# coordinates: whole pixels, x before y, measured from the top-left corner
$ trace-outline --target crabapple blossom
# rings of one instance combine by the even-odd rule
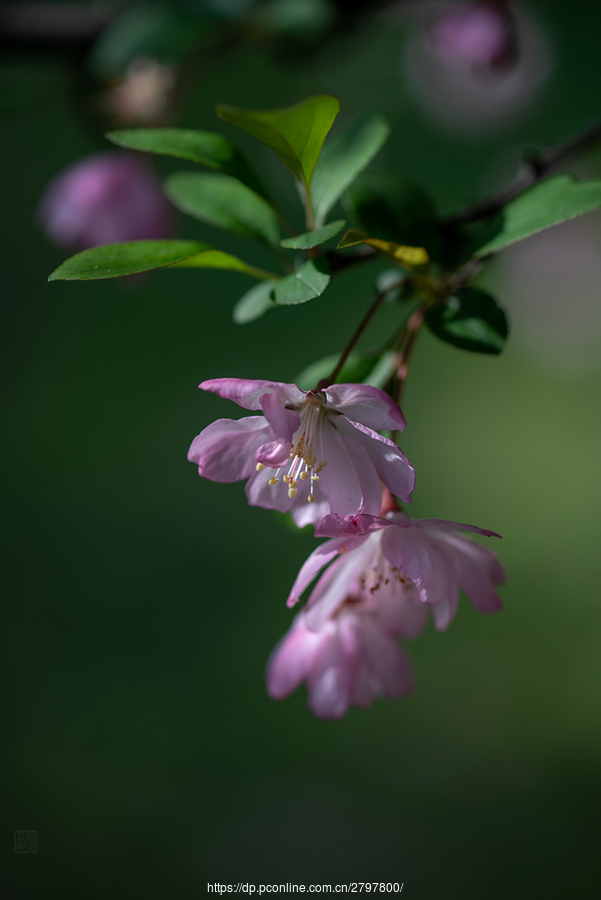
[[[435,626],[439,630],[445,630],[454,618],[461,589],[477,610],[484,613],[497,611],[502,605],[494,587],[504,583],[505,575],[501,562],[493,552],[463,536],[462,532],[499,537],[495,532],[468,525],[436,519],[411,519],[398,509],[384,518],[368,515],[351,516],[329,515],[319,523],[314,534],[333,538],[312,553],[301,569],[288,600],[288,606],[294,605],[305,588],[326,563],[338,556],[336,563],[345,574],[338,581],[342,588],[346,579],[361,596],[366,591],[373,591],[386,598],[398,591],[397,583],[409,579],[415,586],[419,600],[431,610]],[[406,637],[413,636],[420,630],[418,617],[413,613],[409,633],[400,626],[396,632]],[[330,588],[328,601],[323,606],[321,617],[340,601]],[[308,607],[324,592],[320,586],[329,575],[325,572],[310,597]]]
[[[245,409],[262,411],[263,416],[249,416],[238,420],[220,419],[208,426],[194,439],[187,458],[198,465],[200,474],[214,481],[225,482],[247,479],[246,492],[250,504],[291,513],[298,526],[315,523],[331,512],[349,515],[361,512],[376,514],[380,509],[381,481],[397,496],[409,502],[415,481],[413,468],[395,443],[379,434],[378,430],[403,430],[406,422],[397,404],[380,389],[362,384],[336,384],[319,391],[303,391],[293,384],[232,378],[220,378],[203,382],[199,387],[233,400]]]
[[[266,679],[268,694],[275,699],[282,699],[296,689],[302,681],[306,681],[309,698],[309,708],[320,718],[337,719],[343,716],[350,705],[366,708],[381,694],[391,699],[410,694],[414,688],[414,679],[410,661],[401,647],[378,623],[371,609],[349,597],[333,615],[325,619],[317,630],[307,625],[307,613],[303,610],[296,617],[290,630],[272,654],[267,666]]]
[[[59,246],[70,246],[81,250],[115,242],[167,238],[174,232],[174,212],[162,191],[161,185],[148,162],[133,153],[117,151],[110,151],[88,156],[68,166],[54,178],[46,188],[38,208],[37,216],[48,238]]]
[[[483,612],[493,612],[502,606],[493,586],[504,582],[504,571],[496,555],[461,535],[462,530],[495,537],[499,535],[476,527],[440,520],[412,520],[398,510],[385,518],[362,514],[358,516],[327,515],[318,525],[315,535],[332,537],[309,556],[294,583],[287,605],[293,606],[318,573],[330,563],[311,593],[306,607],[296,617],[291,628],[273,653],[266,669],[267,690],[271,697],[281,700],[306,680],[311,710],[321,718],[340,718],[351,705],[368,707],[377,696],[397,697],[411,692],[413,685],[410,663],[394,637],[415,638],[424,629],[431,609],[436,628],[443,631],[451,622],[457,607],[459,589],[463,590],[476,608]]]

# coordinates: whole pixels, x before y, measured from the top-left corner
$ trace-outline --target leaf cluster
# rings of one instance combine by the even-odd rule
[[[274,308],[308,302],[324,294],[334,273],[380,254],[395,267],[382,274],[376,286],[379,301],[400,304],[399,331],[382,347],[360,352],[351,348],[337,368],[338,354],[313,363],[298,376],[300,386],[313,386],[339,367],[338,380],[361,381],[383,387],[391,384],[406,335],[405,326],[412,309],[421,308],[421,319],[438,338],[458,348],[488,354],[500,353],[508,336],[507,317],[492,295],[468,283],[488,256],[543,229],[601,206],[601,178],[581,182],[567,173],[547,178],[510,200],[503,207],[473,220],[442,221],[426,191],[395,174],[368,167],[389,136],[389,126],[381,114],[368,113],[329,136],[340,109],[338,98],[322,93],[289,107],[272,110],[247,110],[219,104],[217,115],[266,144],[297,181],[304,210],[305,229],[300,235],[287,223],[271,193],[236,146],[219,133],[173,128],[134,129],[110,132],[107,139],[125,148],[190,160],[206,170],[174,173],[167,178],[164,190],[173,204],[188,216],[265,245],[273,254],[273,267],[268,271],[202,242],[182,240],[143,241],[94,247],[68,259],[50,276],[50,280],[89,280],[118,277],[160,268],[219,268],[242,273],[258,281],[239,299],[232,314],[239,325],[252,321]],[[350,225],[335,249],[326,246],[347,224],[344,218],[327,219],[340,202]]]

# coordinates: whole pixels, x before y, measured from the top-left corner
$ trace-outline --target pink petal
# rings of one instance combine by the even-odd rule
[[[303,502],[297,497],[290,509],[290,513],[293,520],[298,527],[302,528],[308,525],[317,523],[329,512],[330,506],[327,500],[317,500],[313,503]]]
[[[318,717],[328,719],[340,719],[348,709],[352,687],[353,673],[352,661],[347,661],[336,630],[327,641],[323,642],[315,658],[312,669],[307,679],[307,687],[309,694],[308,706]]]
[[[291,629],[273,651],[268,661],[266,669],[266,683],[268,695],[274,699],[282,699],[294,691],[307,676],[316,654],[326,635],[310,631],[301,624],[297,624],[299,616]]]
[[[504,583],[504,571],[498,559],[492,552],[465,539],[450,536],[446,539],[452,547],[458,571],[459,587],[478,611],[485,613],[495,612],[502,608],[502,603],[493,587],[493,583]]]
[[[361,512],[375,515],[380,511],[382,495],[381,483],[375,467],[368,453],[361,443],[349,435],[343,435],[342,439],[354,465],[361,488],[362,494]]]
[[[373,515],[363,514],[348,516],[344,516],[337,513],[333,513],[326,516],[320,521],[315,530],[315,537],[329,537],[334,538],[344,536],[353,536],[364,535],[379,530],[384,527],[394,524],[386,519]]]
[[[295,410],[286,408],[287,399],[283,392],[277,392],[263,395],[260,399],[260,404],[263,409],[264,414],[271,427],[274,435],[283,442],[290,445],[294,434],[300,426],[300,414]]]
[[[199,474],[211,480],[219,482],[230,482],[248,478],[255,470],[256,465],[254,457],[256,449],[262,444],[269,433],[269,427],[263,416],[251,416],[239,420],[219,419],[207,427],[194,439],[188,453],[188,459],[199,465]]]
[[[287,491],[280,482],[274,486],[269,485],[269,480],[274,474],[272,469],[267,468],[259,472],[253,471],[245,487],[245,491],[249,505],[272,509],[282,512],[287,512],[293,502],[288,496]]]
[[[395,698],[409,694],[415,690],[415,684],[413,671],[410,661],[400,646],[391,637],[384,633],[370,620],[366,616],[363,626],[366,654],[370,668],[377,676],[382,685],[383,693],[390,698]]]
[[[411,526],[430,528],[447,532],[466,531],[479,534],[483,536],[501,538],[501,535],[493,531],[482,529],[476,526],[437,519],[424,519],[422,520],[414,519],[409,520]]]
[[[425,629],[430,613],[430,607],[420,601],[418,592],[412,582],[407,581],[405,589],[399,592],[399,589],[386,591],[381,588],[378,594],[377,623],[381,630],[392,635],[397,635],[405,639],[414,639]],[[440,603],[435,609],[439,609]]]
[[[366,561],[365,554],[360,551],[346,554],[343,563],[336,570],[324,591],[320,581],[311,594],[305,609],[305,622],[308,628],[319,631],[327,620],[336,614],[348,597],[356,593],[359,582],[365,570]],[[353,539],[345,539],[355,541],[355,546],[368,540],[367,535]]]
[[[260,403],[275,439],[259,447],[255,457],[257,461],[269,466],[277,468],[284,465],[289,459],[292,438],[300,423],[300,416],[298,412],[285,407],[286,399],[280,391],[270,394],[263,394],[260,399]]]
[[[406,423],[401,410],[392,398],[379,388],[361,384],[337,384],[324,389],[328,400],[328,407],[336,409],[350,419],[361,423],[376,430],[404,430]]]
[[[343,514],[351,514],[360,512],[363,504],[363,490],[355,467],[341,436],[327,420],[323,424],[321,431],[321,445],[322,461],[327,461],[327,468],[321,472],[319,486],[323,494],[330,504],[331,510],[335,510]]]
[[[346,436],[351,436],[362,444],[367,451],[379,477],[393,494],[405,502],[411,502],[411,494],[415,486],[415,472],[411,464],[396,444],[359,423],[340,417],[336,422],[337,429]]]
[[[399,526],[384,530],[382,538],[382,551],[388,560],[416,584],[421,601],[430,604],[437,604],[457,592],[457,579],[453,562],[438,545],[428,540],[427,536],[418,529]]]
[[[342,538],[325,542],[316,548],[310,555],[302,566],[293,585],[286,604],[291,607],[299,601],[302,594],[316,576],[319,571],[340,553],[354,549],[362,542],[352,538]]]
[[[458,591],[433,607],[432,608],[432,614],[435,627],[437,631],[445,631],[453,621],[458,607]]]
[[[260,399],[265,394],[277,392],[286,398],[289,403],[300,404],[305,394],[294,385],[263,380],[253,380],[234,378],[218,378],[205,381],[198,385],[200,389],[213,392],[224,398],[232,400],[244,408],[252,410],[260,409]]]

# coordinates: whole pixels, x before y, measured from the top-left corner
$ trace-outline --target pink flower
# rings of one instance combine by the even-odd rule
[[[472,3],[456,5],[441,13],[431,26],[429,32],[429,39],[436,50],[445,61],[461,65],[491,66],[503,59],[511,50],[511,37],[509,20],[507,15],[487,4]]]
[[[394,495],[408,501],[415,482],[414,470],[396,444],[378,434],[378,430],[403,430],[405,421],[397,404],[380,389],[360,384],[336,384],[322,390],[305,392],[291,384],[230,378],[221,378],[203,382],[199,387],[233,400],[245,409],[262,411],[263,415],[246,417],[239,420],[219,419],[195,437],[187,458],[199,465],[199,473],[213,481],[226,482],[247,479],[246,491],[249,504],[291,513],[298,526],[317,522],[330,512],[350,515],[360,512],[376,514],[380,508],[382,480]]]
[[[378,625],[377,620],[360,602],[355,605],[350,598],[334,615],[325,619],[317,630],[307,624],[307,614],[304,610],[296,617],[290,630],[274,651],[268,663],[266,677],[268,695],[275,699],[283,699],[306,680],[309,697],[309,708],[320,718],[337,719],[342,717],[350,705],[367,709],[380,694],[392,699],[409,694],[414,690],[414,680],[410,661],[400,646]]]
[[[48,237],[59,246],[83,249],[109,243],[170,237],[174,229],[174,214],[148,161],[134,154],[120,151],[110,151],[86,157],[67,167],[54,178],[42,196],[37,215]]]
[[[414,638],[424,629],[431,609],[436,628],[443,631],[450,623],[456,611],[459,589],[463,590],[478,610],[491,613],[502,606],[493,586],[504,582],[504,572],[497,556],[458,533],[466,530],[492,537],[496,533],[442,520],[411,520],[398,510],[383,518],[365,514],[357,516],[328,515],[316,528],[316,534],[333,537],[315,550],[301,568],[287,603],[293,606],[318,573],[331,562],[312,591],[307,604],[269,660],[266,676],[268,694],[281,700],[306,680],[310,708],[321,718],[340,718],[350,705],[368,707],[379,694],[392,698],[408,694],[414,687],[409,661],[393,637]]]
[[[341,556],[320,579],[309,599],[309,608],[319,596],[322,600],[320,619],[344,599],[345,584],[362,599],[369,593],[377,593],[387,607],[394,608],[395,624],[389,628],[404,637],[415,637],[425,625],[429,608],[432,612],[435,627],[442,631],[450,625],[456,613],[460,589],[479,612],[487,613],[499,610],[502,605],[494,587],[505,582],[504,570],[497,556],[491,551],[463,536],[461,531],[499,537],[496,533],[473,526],[434,519],[418,520],[409,518],[402,511],[395,511],[384,518],[368,515],[351,516],[329,515],[319,522],[315,535],[334,538],[320,546],[307,560],[301,569],[288,599],[288,605],[292,607],[319,570],[336,556]],[[420,602],[427,605],[418,612],[393,601],[405,579],[411,580]],[[340,575],[325,592],[323,587],[335,565],[339,567]]]

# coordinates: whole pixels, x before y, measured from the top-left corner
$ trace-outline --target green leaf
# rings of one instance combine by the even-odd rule
[[[312,196],[315,215],[316,226],[321,227],[329,211],[344,192],[375,156],[389,137],[390,128],[386,120],[378,113],[368,113],[338,132],[325,143],[314,173],[312,184]]]
[[[350,228],[338,244],[338,249],[345,249],[363,243],[373,247],[379,253],[405,266],[416,266],[423,265],[429,261],[428,252],[422,247],[411,247],[397,244],[393,242],[372,238],[362,232]]]
[[[601,207],[601,179],[593,179],[586,181],[579,181],[573,175],[562,174],[542,181],[508,203],[503,209],[503,223],[500,231],[478,249],[476,255],[481,257],[497,251],[542,230],[577,216]]]
[[[160,62],[180,62],[211,35],[206,23],[199,17],[164,3],[138,4],[119,15],[102,31],[91,52],[89,62],[95,72],[105,77],[115,76],[125,72],[129,64],[137,60],[156,60]]]
[[[351,351],[336,379],[336,383],[363,383],[382,388],[394,372],[395,367],[393,363],[394,351],[390,350],[373,349],[361,351]],[[340,358],[340,353],[327,356],[307,366],[293,381],[303,390],[313,390],[322,379],[327,378],[334,369]]]
[[[345,220],[337,220],[322,227],[316,230],[285,239],[280,241],[281,246],[290,249],[310,249],[327,241],[341,231],[345,224]]]
[[[236,323],[243,324],[253,321],[261,316],[270,309],[275,307],[275,302],[272,296],[276,281],[264,281],[255,285],[240,298],[233,310],[233,318]]]
[[[237,178],[256,192],[264,195],[265,191],[243,156],[232,143],[220,134],[210,132],[172,128],[154,128],[150,129],[138,129],[120,130],[107,133],[105,137],[117,145],[132,149],[189,160],[206,166]]]
[[[221,104],[216,107],[217,114],[222,119],[244,130],[268,145],[299,181],[308,189],[322,146],[340,108],[340,100],[330,95],[315,95],[293,106],[272,110],[244,110],[232,106]]]
[[[282,278],[278,283],[275,289],[276,303],[283,305],[290,305],[302,303],[321,295],[325,290],[330,280],[329,264],[324,256],[305,262],[295,274]]]
[[[342,203],[358,229],[377,238],[412,246],[425,246],[431,257],[438,254],[440,238],[435,219],[435,210],[427,193],[418,186],[389,173],[372,170],[368,170],[361,173],[345,193]]]
[[[178,209],[198,219],[216,227],[232,231],[248,237],[260,240],[272,247],[279,247],[279,227],[276,215],[270,205],[260,196],[237,179],[225,174],[189,172],[181,172],[170,175],[165,184],[167,195]]]
[[[508,323],[504,312],[491,295],[477,288],[467,287],[457,291],[442,304],[431,309],[426,320],[432,332],[445,341],[459,348],[487,354],[498,354],[503,350],[508,334]]]
[[[172,240],[150,240],[145,241],[111,244],[89,249],[79,253],[67,260],[50,275],[48,280],[93,280],[119,277],[165,267],[199,267],[222,268],[243,272],[257,278],[266,279],[278,279],[277,275],[252,267],[235,257],[212,249],[209,245],[194,241]]]

